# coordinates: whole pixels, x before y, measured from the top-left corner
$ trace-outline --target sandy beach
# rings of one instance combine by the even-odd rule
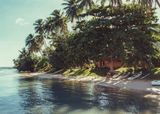
[[[72,76],[66,77],[68,76],[64,76],[61,74],[45,73],[22,73],[21,76],[21,78],[31,78],[33,77],[37,79],[55,79],[64,80],[73,81],[90,82],[94,82],[96,86],[97,85],[105,87],[115,87],[123,89],[131,90],[136,91],[144,91],[149,92],[153,95],[157,94],[159,98],[160,96],[160,87],[156,86],[152,86],[150,80],[131,80],[115,78],[111,78],[106,80],[106,78],[104,77],[100,77],[84,76]]]

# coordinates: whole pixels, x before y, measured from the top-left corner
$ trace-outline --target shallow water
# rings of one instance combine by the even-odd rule
[[[20,78],[20,74],[17,73],[15,69],[1,69],[0,72],[0,114],[160,114],[159,101],[155,99],[151,99],[142,97],[147,93],[136,92],[123,90],[112,88],[105,88],[100,87],[95,89],[94,83],[85,83],[66,81],[62,81],[47,79],[40,80],[32,78],[28,79],[24,79]]]

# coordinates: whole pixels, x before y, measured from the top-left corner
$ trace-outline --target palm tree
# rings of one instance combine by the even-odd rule
[[[34,38],[37,44],[39,44],[40,48],[41,47],[44,45],[45,45],[46,42],[45,41],[44,37],[39,34],[38,34],[34,36]]]
[[[19,59],[29,56],[28,55],[29,53],[28,52],[25,48],[21,48],[23,49],[18,51],[20,52]]]
[[[142,5],[147,7],[151,7],[155,5],[158,5],[160,8],[160,0],[101,0],[102,5],[104,5],[105,2],[110,2],[108,3],[112,6],[118,5],[118,6],[123,4],[121,3],[128,2],[132,2],[133,3]]]
[[[44,30],[44,24],[43,19],[38,19],[38,21],[37,19],[33,25],[35,26],[35,33],[42,34],[43,34]]]
[[[78,0],[79,4],[79,8],[84,9],[84,7],[87,8],[92,8],[94,4],[95,4],[93,0]]]
[[[33,34],[29,34],[26,38],[25,42],[25,46],[29,46],[30,45],[32,40],[34,39],[34,35]]]
[[[53,23],[53,17],[49,16],[51,17],[47,17],[44,24],[44,31],[47,37],[47,38],[51,35],[55,33],[54,30],[54,23],[53,25],[54,21]]]
[[[50,29],[51,27],[51,36],[50,38],[51,42],[50,40],[51,45],[54,45],[58,43],[59,40],[61,43],[65,41],[68,35],[67,20],[68,22],[66,15],[65,17],[63,12],[60,12],[60,10],[55,10],[51,13],[50,22],[49,22],[51,26]]]
[[[28,47],[29,54],[30,53],[37,52],[40,50],[41,45],[37,43],[36,38],[33,36],[35,35],[29,34],[26,39],[26,47]]]
[[[25,48],[22,48],[22,50],[19,50],[20,53],[17,59],[13,59],[14,65],[16,68],[20,68],[20,66],[21,62],[19,61],[21,61],[28,57],[29,53]]]
[[[118,6],[122,5],[122,0],[101,0],[101,4],[103,7],[105,3],[108,2],[110,4],[108,5],[114,6]],[[98,1],[100,0],[96,0]]]
[[[66,2],[61,4],[64,5],[65,5],[64,10],[66,11],[66,15],[71,21],[72,22],[75,20],[73,19],[78,19],[78,16],[80,12],[80,10],[78,6],[78,1],[76,0],[63,0]]]
[[[52,18],[54,23],[53,24],[55,31],[57,31],[62,33],[66,33],[68,31],[67,28],[67,18],[65,17],[63,11],[61,14],[60,10],[54,10],[51,14]]]
[[[45,32],[46,32],[49,39],[50,39],[58,35],[62,35],[66,36],[68,34],[67,21],[67,17],[65,17],[63,12],[60,12],[60,10],[54,10],[51,14],[51,16],[46,19],[45,24]]]
[[[47,47],[46,39],[45,41],[47,35],[45,33],[45,24],[43,20],[44,19],[38,19],[38,21],[37,19],[33,25],[35,26],[35,33],[36,33],[38,34],[34,37],[36,41],[40,46],[41,48],[44,44],[45,47]]]
[[[136,3],[147,7],[151,7],[155,5],[156,6],[157,4],[160,8],[160,1],[158,0],[132,0],[133,3]],[[127,1],[132,1],[130,0],[129,0]]]

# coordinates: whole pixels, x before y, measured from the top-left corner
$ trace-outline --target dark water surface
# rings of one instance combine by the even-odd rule
[[[105,91],[102,87],[98,89],[103,91],[98,91],[95,88],[93,83],[85,83],[66,81],[62,81],[47,79],[40,80],[34,79],[21,79],[19,74],[17,73],[15,69],[0,69],[0,114],[160,114],[159,107],[159,101],[154,99],[145,98],[143,97],[145,93],[141,93],[121,90],[113,88],[106,88]]]

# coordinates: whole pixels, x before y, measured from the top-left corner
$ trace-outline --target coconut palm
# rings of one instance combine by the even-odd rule
[[[19,57],[20,59],[28,56],[29,53],[28,52],[25,48],[22,48],[22,50],[19,50],[20,54]]]
[[[92,8],[94,4],[95,4],[93,0],[78,0],[79,4],[79,8],[84,9],[84,7],[87,8]]]
[[[45,31],[47,34],[47,36],[49,39],[54,37],[58,35],[65,35],[65,37],[68,33],[67,24],[67,18],[65,17],[63,12],[60,12],[60,10],[54,10],[51,14],[51,16],[46,19],[45,24]]]
[[[37,43],[36,38],[33,36],[35,35],[29,34],[26,39],[26,47],[28,47],[29,54],[30,53],[37,52],[40,50],[41,45]]]
[[[51,13],[50,17],[48,17],[45,21],[45,25],[44,29],[46,34],[47,34],[47,39],[51,40],[50,41],[51,46],[52,44],[56,43],[56,41],[61,39],[65,40],[63,39],[66,38],[68,34],[67,23],[67,17],[64,16],[64,13],[59,10],[55,10]],[[46,46],[45,48],[47,48]]]
[[[136,3],[147,7],[151,7],[155,5],[156,6],[157,4],[160,8],[160,1],[158,0],[132,0],[133,3]],[[132,1],[130,0],[129,0],[127,1]]]
[[[45,24],[43,20],[44,19],[38,19],[38,21],[37,19],[33,25],[36,27],[34,27],[35,29],[35,33],[36,33],[38,34],[34,37],[36,41],[37,44],[38,42],[38,44],[41,48],[44,44],[45,47],[47,47],[46,39],[45,41],[47,35],[45,33]]]
[[[39,34],[38,34],[34,36],[34,38],[37,44],[39,44],[40,47],[44,46],[42,45],[46,45],[45,42],[46,44],[44,37]]]
[[[108,2],[110,4],[108,5],[115,6],[120,6],[122,4],[122,0],[101,0],[101,4],[103,7],[105,3]],[[98,1],[100,0],[96,0]]]
[[[67,18],[65,17],[63,11],[61,14],[60,10],[54,10],[51,14],[52,18],[54,23],[53,24],[55,31],[58,31],[62,33],[64,32],[65,34],[68,30],[67,29]]]
[[[38,19],[38,21],[37,19],[33,25],[35,26],[35,33],[42,34],[43,34],[44,30],[44,24],[43,19]]]
[[[53,25],[54,21],[53,23],[53,17],[49,16],[51,17],[47,17],[44,24],[44,31],[48,38],[49,36],[50,35],[55,33],[54,30],[54,23]]]
[[[103,5],[107,2],[112,6],[119,6],[123,4],[121,3],[128,2],[132,2],[133,3],[142,5],[148,7],[153,7],[155,5],[156,6],[157,4],[160,8],[160,1],[158,0],[101,0],[101,5]],[[100,0],[96,0],[98,1]]]
[[[78,1],[76,0],[63,0],[66,2],[61,4],[64,5],[65,5],[64,10],[66,11],[66,15],[71,21],[72,22],[75,20],[73,19],[78,19],[78,16],[80,12],[80,10],[78,6]]]
[[[25,46],[29,46],[31,42],[34,38],[34,35],[33,34],[29,34],[26,39],[25,42]]]

